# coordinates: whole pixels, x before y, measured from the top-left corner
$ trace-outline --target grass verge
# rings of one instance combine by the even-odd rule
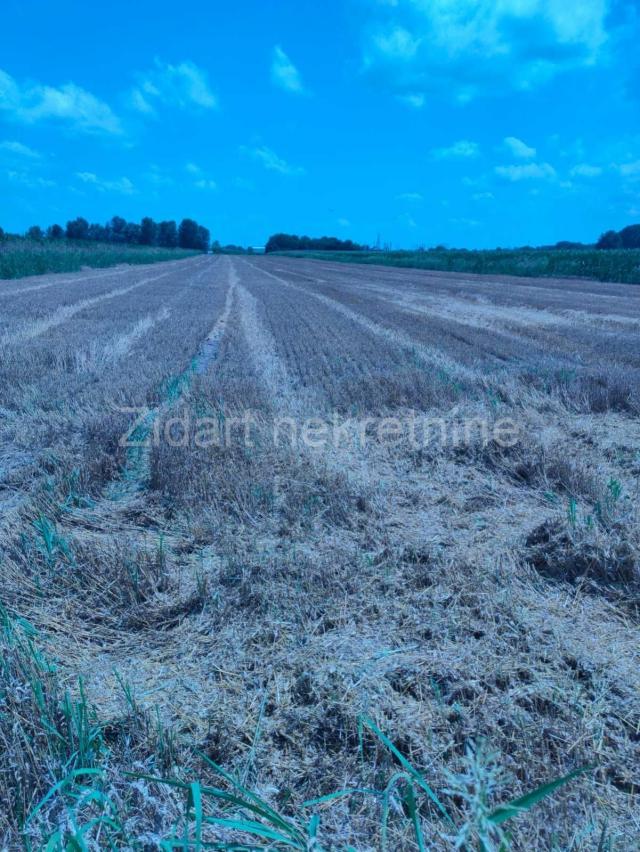
[[[583,249],[509,249],[484,250],[432,249],[424,251],[354,252],[283,252],[277,253],[293,257],[301,257],[341,262],[417,268],[441,271],[483,274],[497,274],[530,277],[565,277],[588,278],[604,281],[640,284],[640,250],[630,249],[609,250]]]
[[[48,273],[78,271],[83,267],[103,268],[120,264],[145,264],[186,258],[199,253],[191,250],[162,248],[146,246],[102,244],[91,242],[56,241],[19,240],[9,240],[0,243],[0,279],[10,279]]]

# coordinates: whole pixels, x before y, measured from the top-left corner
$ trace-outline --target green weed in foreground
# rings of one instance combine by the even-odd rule
[[[479,274],[498,274],[531,277],[570,277],[594,279],[603,281],[640,284],[640,249],[597,250],[592,248],[572,249],[522,249],[486,250],[430,249],[425,251],[353,252],[288,252],[278,253],[293,257],[302,257],[350,263],[371,264]]]
[[[289,816],[282,813],[235,776],[198,751],[208,778],[220,779],[218,784],[183,777],[173,758],[161,761],[158,746],[166,734],[146,739],[158,752],[150,765],[159,768],[161,775],[117,771],[119,794],[114,798],[114,774],[119,758],[108,746],[102,728],[81,687],[76,701],[59,688],[55,671],[34,647],[35,631],[24,622],[15,621],[0,607],[0,738],[4,747],[0,760],[2,793],[21,828],[25,849],[52,852],[82,852],[97,848],[142,850],[149,848],[149,834],[137,836],[138,815],[127,804],[126,785],[146,784],[184,797],[183,809],[168,837],[156,837],[152,847],[168,850],[301,850],[320,852],[324,849],[321,832],[321,813],[338,802],[357,797],[372,800],[379,814],[379,848],[390,851],[402,837],[402,848],[426,850],[436,842],[471,852],[506,852],[511,842],[503,827],[588,770],[585,766],[541,786],[520,797],[497,805],[503,781],[496,759],[482,744],[468,747],[462,773],[447,773],[449,787],[438,792],[372,720],[362,716],[359,725],[361,758],[366,737],[381,746],[398,765],[382,789],[348,788],[305,802]],[[153,718],[139,707],[131,689],[120,679],[131,715],[149,735]],[[452,802],[462,802],[453,813]]]
[[[104,244],[92,242],[54,241],[42,241],[22,239],[0,241],[0,279],[10,279],[47,273],[79,271],[83,267],[103,268],[119,264],[146,264],[190,257],[199,253],[191,250],[173,249],[145,246]]]
[[[380,849],[390,850],[389,828],[391,819],[406,823],[405,841],[421,852],[427,850],[435,839],[450,843],[451,848],[482,852],[506,852],[510,846],[510,837],[502,827],[505,823],[530,810],[542,800],[589,769],[584,767],[549,782],[520,797],[494,807],[489,801],[499,787],[495,758],[480,747],[468,747],[464,773],[449,775],[450,787],[444,794],[461,798],[466,804],[465,819],[457,824],[425,778],[370,719],[363,717],[360,726],[375,737],[395,758],[402,768],[391,776],[384,789],[346,789],[303,803],[301,810],[292,816],[284,815],[205,755],[198,753],[205,763],[224,783],[219,786],[128,772],[132,779],[175,789],[184,793],[184,814],[173,834],[159,842],[159,849],[188,852],[212,849],[236,852],[255,850],[293,850],[323,852],[320,810],[352,795],[373,797],[380,805]],[[103,841],[112,847],[126,836],[123,819],[101,787],[101,773],[94,772],[98,786],[95,790],[84,783],[75,784],[77,778],[87,779],[93,770],[79,770],[48,793],[36,810],[57,795],[66,793],[67,833],[55,832],[47,841],[45,849],[57,852],[89,850],[97,828],[102,832]],[[125,841],[132,849],[143,849],[142,843],[128,836]],[[344,846],[345,852],[356,852],[352,846]],[[424,816],[429,810],[431,815],[427,824]]]

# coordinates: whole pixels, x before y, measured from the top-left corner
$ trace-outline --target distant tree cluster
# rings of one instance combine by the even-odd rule
[[[307,236],[300,236],[281,233],[271,235],[265,247],[265,252],[301,250],[344,251],[357,251],[362,250],[366,248],[350,240],[341,240],[336,237],[329,237],[325,236],[318,238],[311,238]]]
[[[600,249],[640,248],[640,224],[628,226],[619,231],[609,230],[602,234],[595,246]]]
[[[128,222],[123,217],[115,216],[104,225],[89,222],[82,216],[68,222],[65,228],[58,224],[53,224],[44,232],[42,228],[36,225],[29,228],[24,236],[36,240],[67,240],[90,241],[163,247],[168,248],[181,248],[208,251],[210,244],[210,235],[209,230],[192,219],[184,218],[178,226],[174,220],[156,222],[150,217],[144,217],[140,223]],[[0,240],[4,233],[0,228]]]

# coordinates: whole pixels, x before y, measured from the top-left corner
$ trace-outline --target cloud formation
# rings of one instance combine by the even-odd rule
[[[263,165],[265,169],[289,176],[305,174],[305,169],[299,166],[292,165],[278,155],[271,149],[265,146],[258,146],[250,148],[244,147],[240,150],[242,150]]]
[[[23,170],[10,170],[6,173],[9,180],[30,189],[44,189],[53,187],[56,185],[54,181],[35,175]]]
[[[10,140],[6,140],[0,143],[0,150],[5,151],[18,156],[30,159],[40,159],[40,153],[17,141]]]
[[[496,166],[494,170],[497,175],[511,182],[518,182],[524,180],[553,180],[556,176],[556,172],[552,165],[545,162],[543,163],[514,164],[508,165]]]
[[[474,158],[478,156],[480,152],[479,145],[475,142],[467,140],[460,140],[449,146],[435,149],[431,152],[436,159],[465,159]]]
[[[580,163],[573,167],[570,172],[572,177],[582,177],[591,178],[600,176],[603,172],[602,166],[595,166],[585,163]]]
[[[364,70],[377,83],[404,98],[442,94],[463,102],[482,94],[534,88],[567,70],[591,67],[598,62],[608,38],[607,17],[612,0],[591,0],[587,3],[569,3],[564,0],[398,0],[382,3],[367,2],[370,13],[364,36]]]
[[[273,53],[273,57],[271,67],[271,78],[274,84],[287,91],[296,94],[303,94],[305,91],[299,71],[280,46],[275,46]]]
[[[640,176],[640,159],[634,161],[617,164],[615,167],[622,177],[631,177]]]
[[[35,83],[27,83],[21,84],[7,73],[0,69],[0,112],[4,111],[10,119],[26,124],[31,124],[42,121],[57,121],[82,132],[91,133],[119,134],[123,132],[120,120],[108,105],[86,90],[70,82],[57,87]]]
[[[509,136],[503,139],[505,148],[515,157],[519,159],[533,159],[536,155],[537,152],[535,148],[529,146],[517,137]]]
[[[129,105],[140,114],[155,115],[161,106],[165,106],[183,109],[210,110],[218,106],[217,97],[210,88],[206,72],[191,61],[184,61],[176,65],[169,64],[156,59],[153,69],[138,75],[138,83],[129,94]]]
[[[425,105],[426,101],[424,94],[420,93],[409,93],[398,95],[398,100],[415,109],[421,109]]]
[[[83,183],[95,187],[98,191],[128,195],[135,194],[137,190],[134,185],[128,177],[124,177],[114,180],[107,180],[99,178],[95,173],[89,172],[76,172],[76,177]]]
[[[193,162],[188,162],[185,167],[185,170],[194,177],[193,186],[196,188],[202,190],[214,191],[218,189],[218,186],[216,181],[206,175],[205,171],[199,166]]]

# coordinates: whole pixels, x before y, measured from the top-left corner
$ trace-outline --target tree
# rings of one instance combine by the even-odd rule
[[[196,220],[186,218],[182,220],[178,229],[178,243],[181,248],[190,249],[194,249],[199,248],[199,240],[198,225]]]
[[[88,239],[89,225],[88,221],[82,217],[78,217],[74,220],[67,222],[66,231],[67,239],[84,240]]]
[[[58,224],[52,224],[47,230],[47,238],[51,240],[58,240],[63,238],[65,233],[63,228]]]
[[[346,251],[358,251],[364,248],[350,240],[341,240],[335,237],[324,236],[319,238],[311,238],[305,235],[301,236],[278,233],[270,237],[265,247],[265,252],[301,250]]]
[[[159,222],[158,231],[158,245],[168,248],[175,248],[178,244],[178,235],[176,222],[172,220]]]
[[[141,225],[130,222],[126,224],[124,231],[124,242],[130,244],[139,244],[141,241]]]
[[[205,226],[199,225],[197,229],[197,243],[196,248],[197,248],[205,252],[209,251],[210,239],[210,232]]]
[[[640,224],[626,226],[619,233],[620,240],[623,248],[640,248]]]
[[[120,243],[125,242],[125,232],[127,225],[126,220],[118,216],[114,216],[106,226],[107,234],[107,239],[111,242]]]
[[[29,239],[36,240],[41,240],[45,237],[41,227],[37,225],[34,225],[29,228],[26,235]]]
[[[5,233],[2,227],[0,227],[0,240],[4,240],[5,236]]]
[[[144,217],[141,222],[140,229],[140,243],[144,245],[150,245],[148,246],[156,245],[158,238],[158,226],[151,217]]]
[[[107,229],[105,226],[95,223],[94,223],[89,226],[88,235],[89,240],[106,242],[108,237]]]
[[[620,248],[622,244],[620,236],[615,230],[609,230],[602,234],[596,244],[596,248],[601,249],[611,249]]]

